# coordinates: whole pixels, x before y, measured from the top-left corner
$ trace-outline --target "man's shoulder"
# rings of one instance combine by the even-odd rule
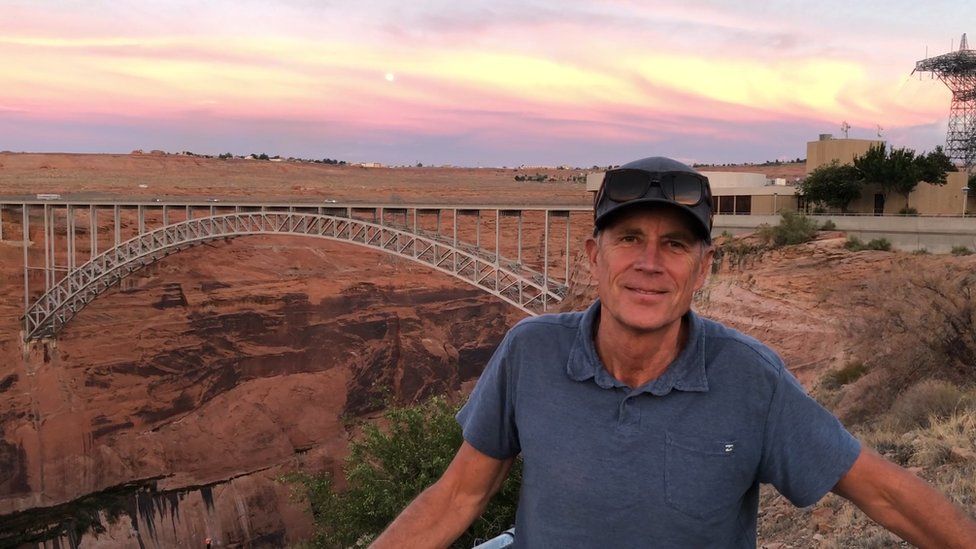
[[[757,339],[722,323],[708,318],[700,317],[702,321],[704,338],[706,343],[706,350],[715,357],[724,360],[748,360],[758,366],[763,368],[776,375],[780,374],[785,367],[783,361],[775,351]]]
[[[521,340],[538,336],[559,337],[574,336],[579,327],[585,313],[581,311],[573,311],[575,312],[555,313],[545,314],[526,318],[520,321],[509,330],[509,338],[517,340]]]

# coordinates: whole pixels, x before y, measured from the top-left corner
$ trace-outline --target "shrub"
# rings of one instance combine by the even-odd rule
[[[825,376],[824,381],[834,387],[839,387],[853,382],[862,377],[868,370],[867,366],[862,361],[852,361],[839,369],[828,372]]]
[[[817,224],[814,220],[802,214],[794,212],[783,212],[779,224],[771,227],[767,225],[761,226],[758,231],[759,238],[765,243],[775,247],[798,244],[810,241],[816,236]]]
[[[883,238],[873,239],[865,244],[857,236],[849,236],[844,245],[848,250],[855,251],[867,250],[890,251],[891,249],[891,242]]]
[[[902,207],[898,212],[900,215],[917,216],[918,212],[916,208],[912,207]]]
[[[964,393],[957,387],[944,381],[930,379],[921,382],[911,387],[896,399],[890,411],[890,420],[897,429],[908,430],[920,427],[927,427],[932,419],[943,419],[948,417],[959,408],[963,401]]]
[[[876,238],[878,239],[873,239],[867,243],[866,247],[871,250],[886,251],[891,251],[891,242],[884,238]]]
[[[888,273],[879,275],[858,291],[844,297],[854,313],[846,329],[853,335],[851,354],[864,361],[870,372],[845,388],[835,409],[839,415],[851,421],[867,421],[891,409],[897,397],[925,379],[941,379],[961,385],[976,379],[976,273],[952,264],[924,265],[909,256],[902,256]]]
[[[757,256],[763,252],[765,247],[755,243],[733,237],[723,241],[719,246],[715,247],[715,252],[713,256],[712,269],[712,273],[718,273],[723,263],[727,261],[729,268],[735,268],[742,267],[745,262],[749,259]]]
[[[851,235],[847,239],[844,245],[845,248],[852,251],[859,251],[864,249],[864,245],[862,241],[858,237]]]
[[[967,256],[972,254],[972,251],[968,247],[964,246],[952,246],[950,253],[954,256]]]
[[[911,253],[914,255],[928,255],[929,251],[925,248],[918,248]]]
[[[836,230],[836,224],[831,220],[829,219],[823,223],[820,227],[820,230],[827,231],[831,231]]]
[[[362,437],[351,443],[349,456],[344,467],[347,489],[342,492],[337,491],[331,475],[298,473],[287,476],[284,480],[294,485],[296,495],[308,500],[316,527],[315,545],[329,547],[348,547],[368,544],[422,491],[438,479],[451,461],[462,441],[461,430],[454,417],[459,407],[439,396],[421,405],[403,408],[393,407],[384,412],[385,430],[369,423],[364,425]],[[456,547],[471,547],[475,539],[494,536],[514,524],[521,476],[521,464],[516,460],[507,479],[482,515],[456,543]]]

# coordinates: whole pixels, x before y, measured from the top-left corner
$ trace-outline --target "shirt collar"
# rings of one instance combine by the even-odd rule
[[[657,396],[667,395],[672,389],[684,391],[707,392],[708,388],[705,365],[704,340],[704,329],[702,319],[690,310],[685,316],[689,328],[687,342],[677,357],[658,378],[636,388],[633,392],[647,392]],[[594,327],[601,310],[601,304],[598,298],[584,313],[567,364],[567,373],[570,378],[579,381],[592,380],[602,388],[628,387],[609,373],[596,352],[594,340],[595,333]]]

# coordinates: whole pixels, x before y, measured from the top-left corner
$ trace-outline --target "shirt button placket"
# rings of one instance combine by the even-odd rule
[[[637,396],[631,393],[624,395],[619,405],[618,414],[617,428],[626,430],[638,426],[640,421],[640,410],[637,401]]]

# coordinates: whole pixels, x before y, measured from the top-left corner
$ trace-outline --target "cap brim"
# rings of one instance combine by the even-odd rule
[[[643,198],[616,205],[611,209],[605,212],[594,221],[595,229],[601,230],[607,227],[610,222],[611,222],[622,213],[631,210],[637,206],[646,206],[657,205],[668,206],[677,210],[683,213],[700,238],[707,243],[711,244],[711,238],[710,229],[692,208],[663,198]]]

